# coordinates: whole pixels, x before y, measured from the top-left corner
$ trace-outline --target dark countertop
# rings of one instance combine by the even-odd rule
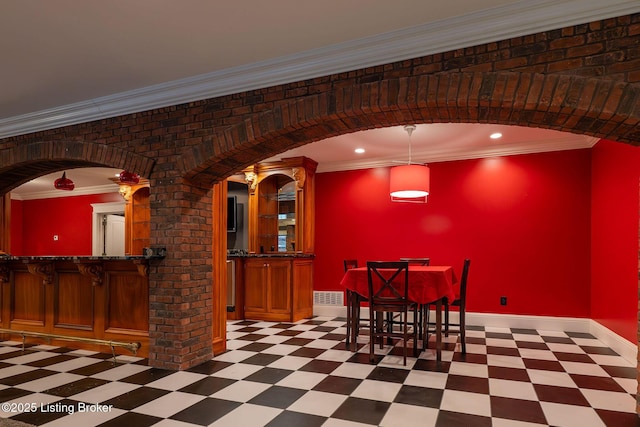
[[[296,253],[291,252],[287,253],[228,253],[226,258],[314,258],[315,254],[310,253],[294,252]]]
[[[28,262],[33,261],[33,262],[56,261],[72,261],[76,262],[89,261],[111,261],[134,260],[140,260],[151,259],[142,255],[136,256],[22,256],[0,255],[0,261],[19,261]]]

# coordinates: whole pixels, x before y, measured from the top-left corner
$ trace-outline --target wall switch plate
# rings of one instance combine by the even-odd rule
[[[59,236],[57,235],[53,235],[53,239],[54,241],[58,241],[59,240]]]

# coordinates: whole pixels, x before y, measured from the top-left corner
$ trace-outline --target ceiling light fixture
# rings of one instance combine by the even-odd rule
[[[63,172],[62,177],[55,180],[54,183],[54,187],[59,190],[72,191],[75,187],[74,182],[70,179],[66,178],[66,172]]]
[[[498,132],[495,132],[490,135],[491,140],[492,139],[498,139],[502,137],[502,133]]]
[[[363,148],[356,148],[354,151],[355,153],[360,154],[364,153],[365,151],[365,149]]]
[[[121,183],[128,184],[138,184],[140,180],[140,178],[138,174],[124,170],[118,175],[118,176]]]
[[[390,192],[391,200],[395,202],[403,202],[426,203],[430,185],[430,169],[425,165],[411,163],[411,136],[416,127],[415,125],[406,125],[404,128],[409,136],[409,160],[407,165],[391,167],[390,172]]]

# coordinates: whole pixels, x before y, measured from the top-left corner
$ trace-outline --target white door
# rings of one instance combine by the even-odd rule
[[[104,232],[105,246],[105,255],[110,256],[125,256],[125,221],[124,216],[109,214],[105,215],[106,219]]]

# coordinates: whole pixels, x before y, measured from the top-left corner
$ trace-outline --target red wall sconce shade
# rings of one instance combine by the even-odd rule
[[[119,174],[119,179],[121,183],[130,184],[138,184],[140,179],[139,175],[135,173],[124,170]]]
[[[430,185],[430,172],[428,167],[424,165],[409,164],[407,165],[392,167],[390,171],[390,193],[392,201],[403,202],[407,202],[426,203]]]
[[[63,172],[62,177],[55,180],[54,183],[54,187],[59,190],[72,191],[75,187],[75,186],[74,182],[70,179],[66,178],[66,172]]]

